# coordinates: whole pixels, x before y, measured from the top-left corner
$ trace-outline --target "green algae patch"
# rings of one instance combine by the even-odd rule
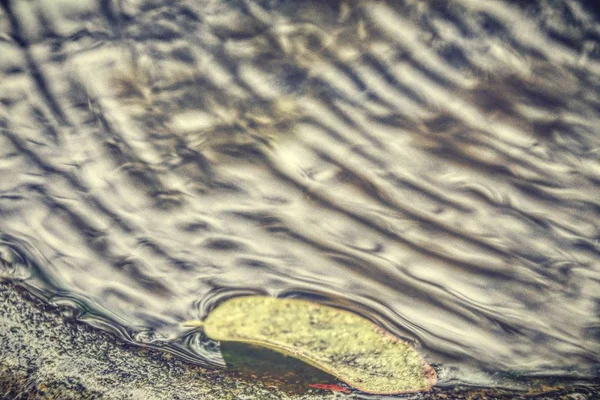
[[[385,331],[365,318],[350,312],[300,299],[284,299],[261,296],[244,296],[227,300],[214,309],[203,322],[189,321],[187,325],[202,325],[207,336],[214,340],[226,342],[241,342],[264,347],[301,360],[330,374],[360,391],[376,394],[397,394],[429,390],[436,382],[436,373],[410,345]]]

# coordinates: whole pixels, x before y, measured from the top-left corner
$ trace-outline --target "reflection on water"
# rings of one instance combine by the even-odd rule
[[[196,333],[182,332],[179,321],[203,318],[220,300],[246,293],[307,297],[359,312],[417,345],[429,361],[441,367],[440,382],[503,383],[495,373],[592,377],[600,375],[600,162],[600,23],[588,4],[575,1],[493,2],[475,0],[439,1],[288,1],[282,0],[120,1],[5,2],[0,12],[0,219],[2,276],[24,280],[30,289],[88,322],[133,341],[166,347],[200,363],[222,365],[217,346]]]

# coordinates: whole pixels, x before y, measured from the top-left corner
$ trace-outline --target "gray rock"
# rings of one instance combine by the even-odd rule
[[[185,363],[167,353],[129,345],[104,332],[62,315],[21,288],[10,283],[0,283],[0,399],[58,399],[62,400],[103,399],[142,399],[146,400],[173,399],[283,399],[310,400],[339,398],[342,394],[311,390],[303,394],[291,394],[271,382],[245,379],[225,370],[210,370]],[[405,399],[507,399],[530,398],[531,394],[504,390],[456,387],[452,388],[436,388],[430,393],[401,396]],[[567,398],[590,399],[598,398],[600,385],[576,386],[550,388],[546,394],[537,393],[536,399],[558,399]],[[380,399],[384,397],[352,393],[348,398],[369,399]]]
[[[0,292],[0,399],[145,399],[200,399],[204,398],[227,399],[321,399],[333,397],[324,393],[293,396],[259,382],[239,379],[224,371],[210,370],[186,364],[168,354],[128,345],[99,330],[61,316],[21,289],[9,284],[1,284]]]

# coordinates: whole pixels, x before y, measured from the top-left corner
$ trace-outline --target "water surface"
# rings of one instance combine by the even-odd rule
[[[0,9],[0,248],[3,277],[21,281],[33,291],[81,319],[132,342],[167,348],[192,361],[211,366],[223,365],[217,344],[179,327],[181,320],[201,319],[224,298],[251,293],[309,298],[358,312],[414,344],[440,371],[440,383],[507,384],[508,375],[598,378],[600,357],[600,23],[591,2],[425,1],[97,1],[10,2]]]

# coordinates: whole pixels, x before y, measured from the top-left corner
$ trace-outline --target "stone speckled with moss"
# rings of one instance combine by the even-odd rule
[[[62,317],[55,310],[14,285],[0,282],[0,399],[41,400],[94,400],[99,399],[122,400],[128,399],[161,400],[235,399],[320,400],[339,398],[339,394],[315,390],[311,393],[291,394],[257,380],[238,379],[224,371],[211,371],[184,363],[174,357],[167,357],[160,352],[127,345],[108,334],[69,318]],[[434,387],[432,392],[401,396],[405,400],[470,399],[495,400],[522,400],[534,398],[542,400],[595,399],[600,391],[600,385],[589,383],[584,385],[564,384],[543,390],[521,391],[462,387]],[[356,398],[382,399],[390,397],[351,395]]]
[[[207,335],[214,340],[244,342],[263,346],[298,358],[335,376],[344,382],[366,393],[389,394],[428,391],[436,381],[436,373],[411,346],[383,330],[365,318],[350,312],[300,299],[285,299],[260,296],[245,296],[230,299],[217,307],[202,324]]]
[[[125,343],[108,334],[67,316],[63,317],[52,307],[43,303],[21,288],[0,281],[0,399],[23,400],[95,400],[99,399],[122,400],[187,400],[210,399],[236,400],[240,399],[281,400],[321,400],[333,398],[330,393],[313,391],[308,393],[296,394],[286,392],[273,385],[254,380],[241,379],[223,370],[211,370],[188,364],[166,353]]]

